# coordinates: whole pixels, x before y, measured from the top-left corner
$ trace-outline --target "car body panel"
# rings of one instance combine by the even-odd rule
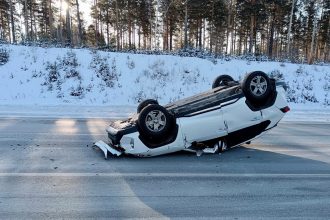
[[[234,104],[228,105],[223,107],[222,109],[224,120],[228,127],[228,133],[239,130],[243,128],[251,126],[259,123],[262,119],[261,111],[253,111],[245,104],[246,98],[244,97],[240,99]]]
[[[200,142],[198,141],[203,141],[216,138],[220,136],[224,136],[228,133],[224,122],[221,109],[217,109],[203,114],[199,114],[194,116],[189,117],[185,117],[179,118],[180,127],[180,131],[185,138],[186,142],[191,143],[195,141]]]

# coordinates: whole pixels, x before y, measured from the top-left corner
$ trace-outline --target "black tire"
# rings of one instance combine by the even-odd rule
[[[140,113],[143,108],[151,104],[158,104],[158,101],[153,99],[147,99],[143,101],[138,105],[137,109],[137,113]]]
[[[214,81],[212,85],[212,89],[222,86],[228,85],[228,82],[233,81],[235,80],[230,76],[228,75],[221,75],[217,77]]]
[[[137,122],[140,133],[141,134],[148,138],[164,138],[169,135],[170,131],[170,130],[175,124],[175,120],[173,116],[163,107],[157,104],[151,104],[143,108],[138,117],[138,118]]]
[[[249,101],[254,104],[259,104],[267,100],[270,96],[274,89],[273,88],[271,84],[271,82],[267,74],[261,71],[255,71],[246,75],[242,83],[242,89],[244,94]]]

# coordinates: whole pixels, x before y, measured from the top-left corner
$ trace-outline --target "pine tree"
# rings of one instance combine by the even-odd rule
[[[306,16],[305,31],[306,36],[305,39],[305,58],[306,56],[309,63],[311,60],[311,55],[312,53],[311,48],[313,31],[314,22],[314,18],[316,13],[315,5],[315,1],[310,1],[305,5],[307,14]]]
[[[14,16],[14,12],[15,8],[14,10],[15,4],[14,5],[13,0],[9,0],[10,14],[11,31],[12,35],[12,42],[15,43],[16,43],[16,36],[15,29]]]
[[[160,2],[160,6],[159,8],[162,15],[163,37],[163,49],[166,50],[172,50],[173,48],[173,39],[175,32],[178,28],[178,24],[182,16],[180,18],[180,5],[181,1],[175,0],[161,0]]]
[[[75,0],[76,8],[77,12],[76,15],[77,13],[78,27],[78,45],[81,46],[83,36],[82,25],[81,19],[80,16],[79,1],[80,0]]]
[[[142,41],[143,43],[143,48],[146,49],[148,48],[151,49],[152,41],[152,33],[155,26],[154,27],[155,21],[155,13],[154,2],[151,0],[138,0],[137,3],[137,8],[136,23],[138,27],[138,48],[142,48]]]
[[[322,58],[324,60],[329,60],[330,52],[330,1],[324,0],[322,6],[323,4],[323,13],[320,21],[319,38],[319,45],[318,43],[320,58]]]
[[[225,40],[225,31],[227,30],[228,26],[228,7],[226,7],[225,2],[226,1],[220,0],[212,0],[207,4],[205,9],[204,10],[212,12],[206,14],[206,18],[207,18],[210,24],[209,30],[210,30],[210,49],[212,52],[214,47],[214,53],[223,53],[222,48],[225,43],[224,38]]]
[[[284,37],[288,38],[288,31],[290,24],[290,10],[291,10],[289,2],[285,0],[270,0],[265,3],[266,11],[267,22],[262,25],[261,30],[262,36],[268,36],[268,40],[263,41],[268,43],[267,47],[261,46],[261,51],[265,50],[265,54],[269,54],[268,55],[271,59],[275,56],[281,56],[282,54],[286,57],[288,56],[287,52],[288,46],[288,42]],[[286,52],[283,47],[286,42]]]
[[[9,3],[5,0],[0,0],[0,24],[1,22],[0,29],[0,40],[4,40],[6,41],[10,39],[10,28],[9,24],[10,24],[9,16],[8,12],[10,7]]]

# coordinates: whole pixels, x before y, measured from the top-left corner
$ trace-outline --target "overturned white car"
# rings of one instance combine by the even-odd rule
[[[203,152],[209,152],[214,153],[223,151],[230,147],[245,143],[276,126],[286,112],[290,110],[287,104],[285,96],[286,84],[268,77],[268,75],[260,71],[256,71],[246,75],[242,82],[234,81],[229,75],[222,75],[216,78],[212,86],[212,90],[181,100],[162,106],[155,100],[149,99],[141,102],[137,109],[137,114],[125,120],[112,122],[106,130],[109,138],[109,144],[99,140],[95,145],[103,150],[106,158],[108,152],[114,155],[128,154],[143,157],[150,157],[174,152],[183,150],[200,153]]]

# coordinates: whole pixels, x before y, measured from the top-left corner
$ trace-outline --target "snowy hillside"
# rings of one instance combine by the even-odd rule
[[[229,74],[235,79],[240,79],[247,73],[251,71],[260,70],[272,75],[283,77],[289,86],[288,99],[293,106],[303,109],[306,105],[315,109],[330,108],[330,65],[305,65],[275,62],[264,62],[240,60],[218,60],[212,62],[206,59],[161,55],[141,55],[118,53],[97,52],[85,49],[70,49],[27,47],[23,46],[1,45],[0,53],[5,54],[0,62],[0,100],[2,105],[33,105],[48,106],[52,105],[101,106],[134,105],[146,98],[153,98],[159,100],[160,105],[210,89],[213,79],[220,74]],[[6,54],[10,56],[6,62]]]

